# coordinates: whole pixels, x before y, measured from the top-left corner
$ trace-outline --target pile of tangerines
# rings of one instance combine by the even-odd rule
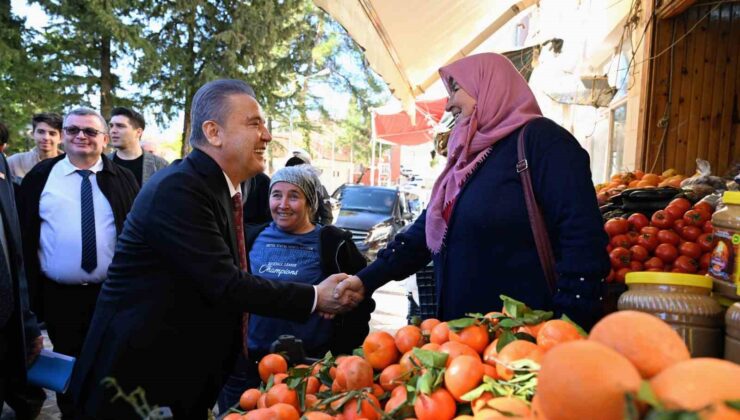
[[[691,359],[684,341],[668,324],[649,314],[632,311],[616,312],[602,319],[588,335],[568,319],[550,319],[553,313],[528,309],[524,304],[503,296],[504,311],[485,314],[470,314],[467,318],[446,322],[431,319],[399,329],[394,335],[380,331],[370,333],[354,355],[334,357],[330,354],[311,365],[288,366],[288,362],[280,354],[269,354],[259,362],[259,372],[263,383],[260,388],[244,391],[239,403],[224,419],[328,420],[333,419],[417,419],[421,420],[522,418],[555,420],[564,419],[740,419],[740,366],[724,360],[705,358]]]

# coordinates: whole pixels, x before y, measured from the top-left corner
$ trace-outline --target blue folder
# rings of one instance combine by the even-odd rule
[[[76,359],[73,357],[43,349],[27,373],[27,379],[30,384],[54,391],[59,392],[65,392],[69,384]]]

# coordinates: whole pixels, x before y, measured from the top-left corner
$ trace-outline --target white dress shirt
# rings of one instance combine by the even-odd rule
[[[224,171],[223,173],[225,178],[229,189],[230,197],[233,198],[236,194],[240,192],[241,186],[240,184],[240,188],[236,188],[228,176]],[[311,312],[313,313],[316,309],[318,296],[318,288],[314,284],[314,299]],[[243,223],[243,221],[235,221],[235,223]],[[244,203],[245,198],[242,196],[242,203]]]
[[[96,173],[104,169],[102,159],[89,169],[93,174],[89,177],[92,188],[95,220],[97,255],[97,267],[89,274],[81,268],[82,244],[81,221],[81,189],[82,177],[76,172],[77,168],[66,157],[53,166],[40,198],[39,211],[41,219],[39,257],[42,271],[47,278],[58,283],[68,284],[100,283],[107,278],[107,270],[113,258],[117,236],[114,216],[111,206],[97,184]]]

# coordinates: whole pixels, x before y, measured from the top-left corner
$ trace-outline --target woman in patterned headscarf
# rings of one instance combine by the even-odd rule
[[[402,279],[434,260],[439,319],[446,320],[462,317],[465,313],[501,310],[501,294],[523,301],[532,307],[566,313],[588,328],[599,316],[601,282],[610,269],[606,250],[607,241],[591,182],[588,155],[571,134],[550,120],[543,117],[532,92],[509,60],[499,54],[487,53],[467,57],[440,69],[439,73],[449,93],[447,109],[458,118],[449,138],[447,164],[434,186],[428,208],[408,231],[398,236],[379,256],[377,260],[345,283],[351,287],[361,280],[366,293],[370,293],[389,280]],[[549,291],[535,245],[517,165],[517,138],[526,125],[525,145],[534,192],[543,213],[556,262],[557,288],[554,294]]]

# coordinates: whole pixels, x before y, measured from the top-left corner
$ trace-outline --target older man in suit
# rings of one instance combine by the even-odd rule
[[[115,256],[99,298],[92,325],[73,376],[71,388],[78,408],[86,418],[135,418],[135,412],[119,399],[111,403],[113,392],[101,385],[101,380],[112,376],[127,393],[141,386],[149,404],[170,407],[176,419],[205,419],[240,351],[245,312],[300,321],[305,321],[314,310],[328,314],[344,312],[355,306],[363,297],[356,292],[334,297],[334,288],[347,275],[339,274],[329,277],[317,286],[265,280],[247,273],[243,231],[240,184],[264,169],[264,154],[271,137],[265,125],[265,118],[252,89],[244,81],[218,80],[202,86],[193,98],[190,144],[195,148],[187,157],[156,173],[144,187],[136,201],[117,244]]]

